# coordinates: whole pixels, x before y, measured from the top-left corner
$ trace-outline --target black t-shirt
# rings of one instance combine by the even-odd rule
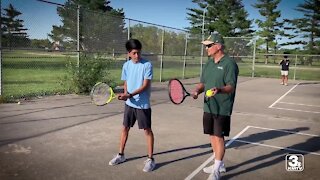
[[[285,59],[280,62],[281,68],[281,70],[285,71],[289,71],[289,66],[290,62],[289,59]]]

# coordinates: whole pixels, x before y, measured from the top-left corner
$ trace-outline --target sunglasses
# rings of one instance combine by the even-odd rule
[[[205,45],[207,49],[208,48],[209,48],[213,46],[214,45],[216,44],[213,43],[211,44]]]

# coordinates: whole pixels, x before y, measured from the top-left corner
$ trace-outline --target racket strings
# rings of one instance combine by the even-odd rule
[[[102,105],[106,103],[110,98],[111,94],[110,91],[110,87],[105,84],[100,84],[96,86],[93,91],[92,95],[92,99],[94,103],[98,105]]]
[[[182,86],[179,82],[175,81],[172,81],[170,84],[170,96],[172,101],[176,103],[181,103],[183,101],[184,95],[184,91]]]

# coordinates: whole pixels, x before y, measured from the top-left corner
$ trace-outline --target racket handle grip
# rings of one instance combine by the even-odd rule
[[[118,88],[120,87],[116,87],[115,89],[114,87],[114,92],[117,93],[124,93],[124,88],[122,87]]]

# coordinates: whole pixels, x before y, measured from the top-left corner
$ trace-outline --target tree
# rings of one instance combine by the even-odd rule
[[[79,29],[80,33],[80,49],[87,51],[93,51],[110,50],[114,49],[116,45],[126,37],[124,30],[124,24],[123,20],[124,14],[122,9],[116,10],[109,6],[110,1],[102,0],[67,0],[64,7],[58,7],[57,9],[58,13],[61,18],[63,25],[59,26],[54,26],[51,32],[50,37],[53,41],[60,42],[66,49],[75,50],[77,42],[77,30],[78,32],[77,23],[77,10],[80,5],[80,25]]]
[[[259,36],[265,38],[266,46],[266,54],[270,53],[269,52],[269,47],[275,39],[277,35],[283,35],[284,32],[281,29],[283,25],[283,22],[279,22],[277,19],[281,17],[281,12],[276,10],[281,0],[258,0],[258,2],[252,6],[258,9],[261,16],[265,18],[264,20],[256,19],[255,23],[256,22],[260,29],[255,33]],[[266,56],[265,64],[269,63],[268,62],[268,56]]]
[[[192,33],[199,34],[201,33],[203,24],[205,29],[207,34],[216,31],[220,33],[223,36],[233,37],[246,36],[250,35],[252,33],[251,26],[251,20],[248,20],[248,14],[243,5],[242,4],[241,0],[227,0],[223,1],[201,0],[194,0],[191,2],[199,4],[200,9],[194,8],[187,8],[191,12],[187,13],[188,17],[189,22],[190,20],[191,28],[189,29]]]
[[[184,55],[185,46],[186,40],[186,31],[172,31],[174,30],[160,28],[156,26],[142,26],[144,25],[140,23],[133,25],[130,29],[131,35],[132,37],[140,40],[144,47],[143,48],[143,52],[146,53],[158,55],[162,53],[166,55],[180,56]],[[165,52],[161,52],[162,48],[162,36],[163,38],[164,43],[163,50]],[[199,40],[197,43],[199,44]]]
[[[14,8],[12,4],[9,4],[8,8],[4,8],[5,13],[2,14],[1,19],[2,23],[1,24],[2,36],[3,40],[2,45],[5,47],[9,47],[10,51],[13,47],[25,47],[29,45],[30,41],[28,38],[27,34],[25,31],[29,29],[24,28],[23,22],[25,22],[22,20],[17,18],[23,13]]]
[[[197,52],[198,47],[196,47],[200,40],[199,35],[202,36],[202,39],[206,37],[213,32],[219,32],[222,36],[229,37],[237,37],[250,36],[253,31],[251,28],[252,20],[248,20],[248,14],[243,5],[242,4],[241,0],[226,0],[222,1],[202,0],[193,0],[192,2],[198,4],[199,8],[188,8],[189,12],[187,13],[191,26],[192,27],[187,29],[191,32],[191,36],[189,36],[191,42],[188,48],[193,52]],[[225,45],[228,52],[233,52],[238,51],[232,42],[226,41]]]
[[[146,52],[156,54],[160,54],[161,52],[161,44],[162,32],[163,30],[155,26],[143,26],[143,25],[139,23],[140,24],[133,25],[130,29],[131,34],[132,38],[135,38],[140,40],[143,45],[143,51]]]
[[[33,48],[42,49],[49,48],[51,44],[51,42],[47,39],[31,39],[31,47]]]
[[[296,9],[298,11],[302,12],[305,16],[301,18],[291,19],[285,19],[285,20],[289,25],[286,30],[293,30],[293,35],[289,38],[291,39],[299,37],[301,39],[292,42],[286,43],[289,45],[297,45],[301,44],[305,45],[306,53],[311,54],[319,54],[320,52],[320,46],[319,48],[320,40],[320,1],[318,0],[305,0],[303,4],[299,4]]]

